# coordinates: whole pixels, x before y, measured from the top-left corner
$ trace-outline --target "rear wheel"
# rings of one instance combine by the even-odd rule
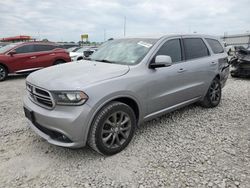
[[[77,61],[83,60],[83,57],[79,57],[78,59],[77,57]]]
[[[201,103],[202,106],[206,108],[211,108],[215,107],[220,103],[221,97],[221,87],[220,80],[217,78],[215,78],[212,82],[203,101]]]
[[[96,151],[104,155],[112,155],[117,153],[121,151],[128,145],[132,138],[134,134],[136,123],[136,118],[133,110],[127,105],[123,103],[119,102],[112,102],[107,105],[99,111],[94,120],[90,132],[88,142],[89,146]]]
[[[232,75],[230,76],[236,78],[239,77],[239,75],[234,73],[230,73]]]
[[[0,65],[0,81],[4,81],[8,75],[8,72],[6,68],[2,65]]]
[[[54,63],[54,65],[57,65],[67,63],[63,60],[56,60]]]

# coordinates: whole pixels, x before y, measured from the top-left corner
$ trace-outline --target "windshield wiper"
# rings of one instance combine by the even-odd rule
[[[100,62],[109,63],[115,63],[117,62],[106,60],[108,59],[100,59],[102,60],[96,59],[92,59],[92,60]]]

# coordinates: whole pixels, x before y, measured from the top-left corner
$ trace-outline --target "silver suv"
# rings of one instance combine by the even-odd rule
[[[225,85],[229,72],[227,60],[227,55],[218,39],[210,36],[196,35],[172,35],[158,38],[131,38],[114,40],[106,42],[89,59],[73,63],[55,66],[32,73],[27,78],[27,94],[24,98],[24,110],[30,126],[42,137],[50,143],[60,146],[75,148],[82,147],[87,144],[96,151],[105,155],[112,155],[121,151],[129,144],[135,132],[135,128],[143,122],[198,101],[203,106],[208,108],[215,107],[221,102],[221,88]]]

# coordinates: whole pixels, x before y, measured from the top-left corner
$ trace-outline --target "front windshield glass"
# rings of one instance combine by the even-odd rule
[[[9,44],[1,48],[0,49],[0,53],[4,53],[9,50],[18,45],[17,43],[13,44]]]
[[[91,60],[109,63],[123,64],[128,65],[133,65],[138,63],[143,59],[150,49],[155,43],[158,39],[117,39],[119,40],[114,40],[106,42],[91,56]]]

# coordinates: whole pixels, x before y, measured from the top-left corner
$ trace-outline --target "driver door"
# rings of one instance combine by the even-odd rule
[[[36,58],[34,55],[34,45],[26,45],[19,47],[15,49],[15,51],[16,53],[11,56],[9,56],[10,61],[12,68],[13,66],[13,71],[17,73],[26,72],[33,70],[36,66]]]

